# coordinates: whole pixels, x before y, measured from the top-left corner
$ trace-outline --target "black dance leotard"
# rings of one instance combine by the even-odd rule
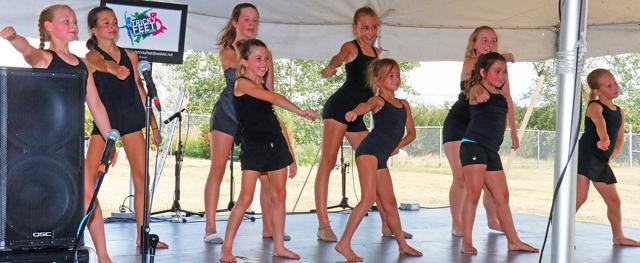
[[[106,109],[112,128],[117,130],[123,135],[139,131],[145,127],[145,113],[140,94],[133,75],[134,70],[129,56],[124,48],[119,48],[120,58],[118,65],[126,67],[131,73],[126,79],[120,80],[115,76],[106,72],[95,71],[93,74],[94,81],[100,98]],[[116,61],[108,53],[97,47],[96,51],[100,53],[106,61]],[[94,121],[93,126],[92,135],[99,135],[100,133]]]
[[[367,129],[361,115],[353,122],[348,122],[344,119],[346,112],[354,109],[360,103],[365,102],[374,95],[366,80],[366,70],[371,61],[377,58],[378,55],[374,47],[373,50],[376,57],[371,57],[364,55],[361,48],[356,40],[353,40],[358,52],[357,57],[349,63],[345,64],[346,80],[344,84],[327,100],[324,106],[322,114],[322,119],[333,119],[348,126],[347,132],[355,132],[366,131]]]
[[[374,127],[369,134],[365,137],[356,150],[356,157],[362,155],[372,155],[376,157],[378,162],[377,169],[383,169],[388,168],[386,164],[388,159],[400,142],[404,135],[407,116],[406,110],[403,104],[399,108],[394,106],[389,102],[385,100],[385,103],[381,109],[373,115],[374,121]]]
[[[614,174],[609,164],[609,160],[616,145],[617,138],[622,120],[622,115],[620,107],[616,106],[616,110],[612,110],[598,100],[593,100],[588,103],[599,103],[602,107],[602,115],[605,121],[606,128],[610,143],[608,150],[604,151],[597,148],[597,143],[599,139],[595,125],[590,117],[586,117],[584,123],[584,132],[579,141],[578,173],[585,176],[591,180],[597,182],[612,184],[617,182]]]
[[[240,157],[242,170],[250,170],[262,172],[274,171],[285,167],[292,163],[293,159],[290,152],[285,138],[271,103],[253,97],[247,94],[240,96],[234,96],[234,101],[239,123],[239,130],[241,145],[241,150]]]
[[[66,62],[60,58],[56,52],[50,50],[46,50],[44,51],[48,52],[52,54],[52,60],[49,65],[46,69],[63,69],[78,70],[84,72],[86,75],[87,71],[87,68],[83,61],[78,57],[74,55],[78,60],[80,62],[76,65],[71,65]]]
[[[489,92],[490,97],[488,101],[475,105],[470,105],[469,109],[471,118],[468,126],[464,135],[464,138],[481,144],[491,150],[498,152],[503,141],[506,128],[506,117],[508,109],[508,104],[506,98],[500,93],[493,93]]]
[[[238,125],[237,114],[233,102],[233,90],[236,78],[236,69],[231,67],[224,70],[224,74],[226,85],[220,94],[218,99],[212,111],[210,119],[210,131],[215,130],[220,131],[235,137],[237,135]]]
[[[468,98],[464,94],[464,81],[460,81],[460,88],[461,92],[459,94],[458,99],[451,107],[447,115],[443,124],[443,128],[442,133],[443,143],[455,141],[461,141],[469,123],[470,119],[469,105]]]

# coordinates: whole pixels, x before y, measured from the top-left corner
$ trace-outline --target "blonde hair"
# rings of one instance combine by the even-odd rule
[[[234,41],[236,37],[236,30],[232,23],[233,22],[237,23],[240,17],[242,10],[246,8],[252,8],[258,12],[256,6],[250,3],[240,3],[235,6],[232,11],[232,14],[227,24],[218,35],[217,45],[224,48],[232,47]]]
[[[479,33],[485,30],[489,30],[493,32],[497,37],[497,34],[493,28],[489,26],[484,25],[476,28],[474,30],[469,37],[465,52],[465,59],[468,58],[476,58],[478,55],[474,49],[475,41],[476,43]]]
[[[363,16],[372,16],[377,18],[378,16],[376,12],[370,7],[361,7],[355,11],[353,19],[353,23],[354,25],[357,24],[358,19]]]
[[[377,82],[382,79],[386,77],[386,76],[391,70],[396,69],[400,70],[399,64],[395,60],[388,58],[381,59],[376,59],[371,62],[367,68],[367,81],[371,89],[376,96],[379,91],[379,86]]]
[[[236,46],[236,50],[237,56],[238,61],[243,60],[247,60],[251,54],[254,47],[262,47],[267,48],[265,43],[258,39],[244,39],[246,40],[241,40],[237,42]],[[244,75],[246,68],[240,64],[237,71],[237,77]]]
[[[39,16],[38,21],[38,28],[40,41],[39,48],[44,50],[44,42],[50,40],[50,37],[48,33],[45,28],[44,23],[48,21],[48,22],[52,22],[55,17],[58,10],[65,8],[73,12],[73,10],[70,6],[62,4],[57,4],[46,7],[42,10]]]
[[[599,68],[590,72],[587,77],[587,83],[590,89],[589,96],[589,100],[595,100],[596,96],[593,91],[597,89],[599,89],[599,82],[602,77],[608,74],[609,75],[613,76],[613,75],[610,71],[606,69]]]

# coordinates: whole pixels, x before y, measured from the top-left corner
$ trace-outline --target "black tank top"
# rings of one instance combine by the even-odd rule
[[[406,118],[407,118],[406,110],[401,101],[401,107],[396,107],[381,97],[386,102],[381,109],[373,115],[374,123],[374,127],[371,131],[368,136],[375,138],[375,141],[381,149],[384,149],[385,153],[391,153],[399,144],[405,133]]]
[[[481,144],[498,152],[503,140],[506,127],[506,117],[508,110],[508,104],[506,99],[502,94],[498,93],[496,94],[489,92],[490,97],[488,101],[475,105],[469,105],[470,117],[470,122],[465,133],[464,138],[472,140]]]
[[[253,97],[247,94],[239,96],[234,96],[234,101],[240,127],[241,142],[248,140],[256,142],[271,142],[277,135],[281,134],[281,128],[274,111],[273,105],[271,103]],[[266,90],[267,90],[264,86],[260,85]]]
[[[460,81],[460,92],[458,96],[458,100],[452,105],[450,109],[456,117],[456,120],[463,122],[468,123],[470,118],[469,109],[469,104],[468,99],[464,93],[464,89],[465,81]]]
[[[106,72],[96,71],[93,74],[95,84],[100,98],[104,105],[109,117],[112,127],[117,130],[123,135],[140,130],[145,127],[145,114],[143,105],[138,88],[135,81],[133,66],[128,54],[124,48],[119,48],[120,56],[119,66],[124,66],[129,70],[130,74],[126,79],[122,80],[111,74]],[[97,47],[96,51],[100,53],[106,61],[111,61],[116,62],[113,57],[103,50]]]
[[[580,139],[579,145],[580,149],[589,149],[596,150],[597,154],[605,160],[610,158],[615,146],[622,119],[621,109],[616,104],[616,109],[612,110],[598,100],[589,101],[589,104],[594,103],[599,103],[602,107],[602,115],[604,119],[608,136],[610,141],[610,145],[607,151],[599,150],[596,145],[599,140],[596,127],[594,123],[590,117],[586,117],[584,123],[584,132]]]
[[[359,45],[357,40],[353,40],[358,52],[357,57],[349,63],[345,64],[346,80],[341,89],[345,89],[350,94],[360,102],[366,101],[374,95],[366,80],[366,70],[371,61],[377,58],[378,55],[374,47],[373,50],[376,57],[371,57],[364,55],[360,46]]]
[[[72,56],[76,57],[79,62],[77,65],[71,65],[66,62],[55,52],[51,50],[43,50],[52,54],[52,59],[50,63],[46,69],[61,69],[76,70],[81,71],[85,74],[87,74],[87,68],[83,61],[78,57],[74,55]]]

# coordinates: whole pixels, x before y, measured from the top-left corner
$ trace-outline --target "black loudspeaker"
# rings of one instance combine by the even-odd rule
[[[86,73],[78,71],[60,71],[0,67],[0,214],[0,249],[12,250],[73,247],[77,229],[84,214],[83,194],[84,184],[83,169],[84,147],[84,110]]]

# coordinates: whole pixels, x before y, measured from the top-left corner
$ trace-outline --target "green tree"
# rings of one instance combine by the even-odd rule
[[[200,114],[209,114],[218,98],[219,94],[226,85],[217,54],[210,52],[199,52],[189,51],[184,60],[183,64],[173,66],[173,69],[179,72],[179,76],[182,80],[182,82],[186,83],[190,94],[190,98],[188,107],[191,113]]]

